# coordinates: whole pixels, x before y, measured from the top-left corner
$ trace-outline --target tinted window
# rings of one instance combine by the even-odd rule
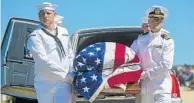
[[[25,48],[27,48],[26,46],[26,42],[28,38],[28,36],[37,26],[38,25],[30,22],[16,21],[15,20],[13,28],[11,34],[12,32],[12,37],[10,45],[8,50],[8,54],[7,59],[16,60],[23,60],[23,58],[30,59],[32,59],[32,56],[29,56],[30,51]]]
[[[29,38],[29,35],[32,33],[36,26],[34,27],[35,26],[31,26],[27,28],[26,27],[26,32],[24,33],[26,33],[24,37],[24,42],[25,40],[24,45],[24,53],[23,57],[26,59],[33,59],[32,55],[27,46],[27,42]]]
[[[110,32],[102,33],[104,32],[98,33],[92,33],[86,36],[82,36],[79,38],[77,51],[78,52],[85,47],[93,43],[100,42],[116,42],[126,45],[130,47],[131,43],[132,45],[133,40],[135,40],[138,36],[138,35],[142,33],[142,31],[130,32],[118,31],[120,32]]]

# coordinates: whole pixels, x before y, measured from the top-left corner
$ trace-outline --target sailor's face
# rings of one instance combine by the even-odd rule
[[[150,28],[148,23],[144,23],[142,24],[142,28],[144,32],[144,33],[149,32],[150,32]]]
[[[150,17],[148,21],[150,28],[152,31],[157,31],[161,29],[163,25],[163,18],[155,17]]]
[[[47,26],[48,25],[50,25],[54,23],[55,13],[54,11],[50,10],[42,10],[39,12],[39,16],[41,23]]]

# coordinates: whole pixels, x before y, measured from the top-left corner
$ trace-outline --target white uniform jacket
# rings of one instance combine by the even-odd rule
[[[142,74],[141,81],[141,92],[142,94],[149,93],[171,93],[172,82],[171,77],[169,71],[172,68],[174,56],[174,43],[173,39],[169,38],[169,37],[163,29],[156,33],[150,33],[143,35],[140,36],[132,43],[131,48],[137,53],[141,60],[141,64],[142,68],[144,71]]]
[[[42,28],[46,29],[44,27],[40,25],[37,29],[30,34],[27,45],[29,49],[33,56],[33,58],[35,62],[35,81],[64,81],[72,78],[66,78],[67,74],[69,73],[69,69],[72,69],[72,61],[74,56],[71,48],[69,48],[70,44],[70,42],[67,30],[66,29],[59,26],[55,26],[58,30],[58,34],[57,36],[60,41],[61,41],[65,52],[65,56],[61,56],[60,49],[54,38],[45,33],[41,28]],[[56,31],[56,29],[50,32],[50,33],[54,35],[55,35]]]

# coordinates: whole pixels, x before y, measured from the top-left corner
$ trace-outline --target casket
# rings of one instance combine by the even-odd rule
[[[135,94],[139,92],[140,90],[138,82],[140,78],[142,71],[141,67],[140,66],[140,61],[138,57],[133,50],[125,45],[113,42],[100,42],[98,43],[92,44],[86,47],[79,52],[76,56],[74,60],[73,66],[74,66],[76,73],[73,83],[76,91],[80,95],[91,101],[92,101],[100,94],[110,95],[115,94],[124,94],[122,95],[131,94]]]
[[[128,83],[127,86],[126,90],[124,90],[118,87],[108,88],[102,89],[104,90],[100,93],[106,95],[111,95],[115,94],[116,96],[116,94],[125,95],[133,95],[133,96],[140,92],[140,87],[138,82],[133,82],[135,83]]]

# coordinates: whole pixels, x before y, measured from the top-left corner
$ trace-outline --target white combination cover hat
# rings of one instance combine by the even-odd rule
[[[57,6],[56,4],[53,4],[49,2],[44,2],[41,4],[37,5],[37,7],[39,11],[42,10],[51,10],[55,11],[55,10]]]
[[[156,5],[152,6],[152,7],[147,9],[146,14],[146,16],[151,17],[161,17],[166,18],[168,15],[168,10],[164,7]]]

